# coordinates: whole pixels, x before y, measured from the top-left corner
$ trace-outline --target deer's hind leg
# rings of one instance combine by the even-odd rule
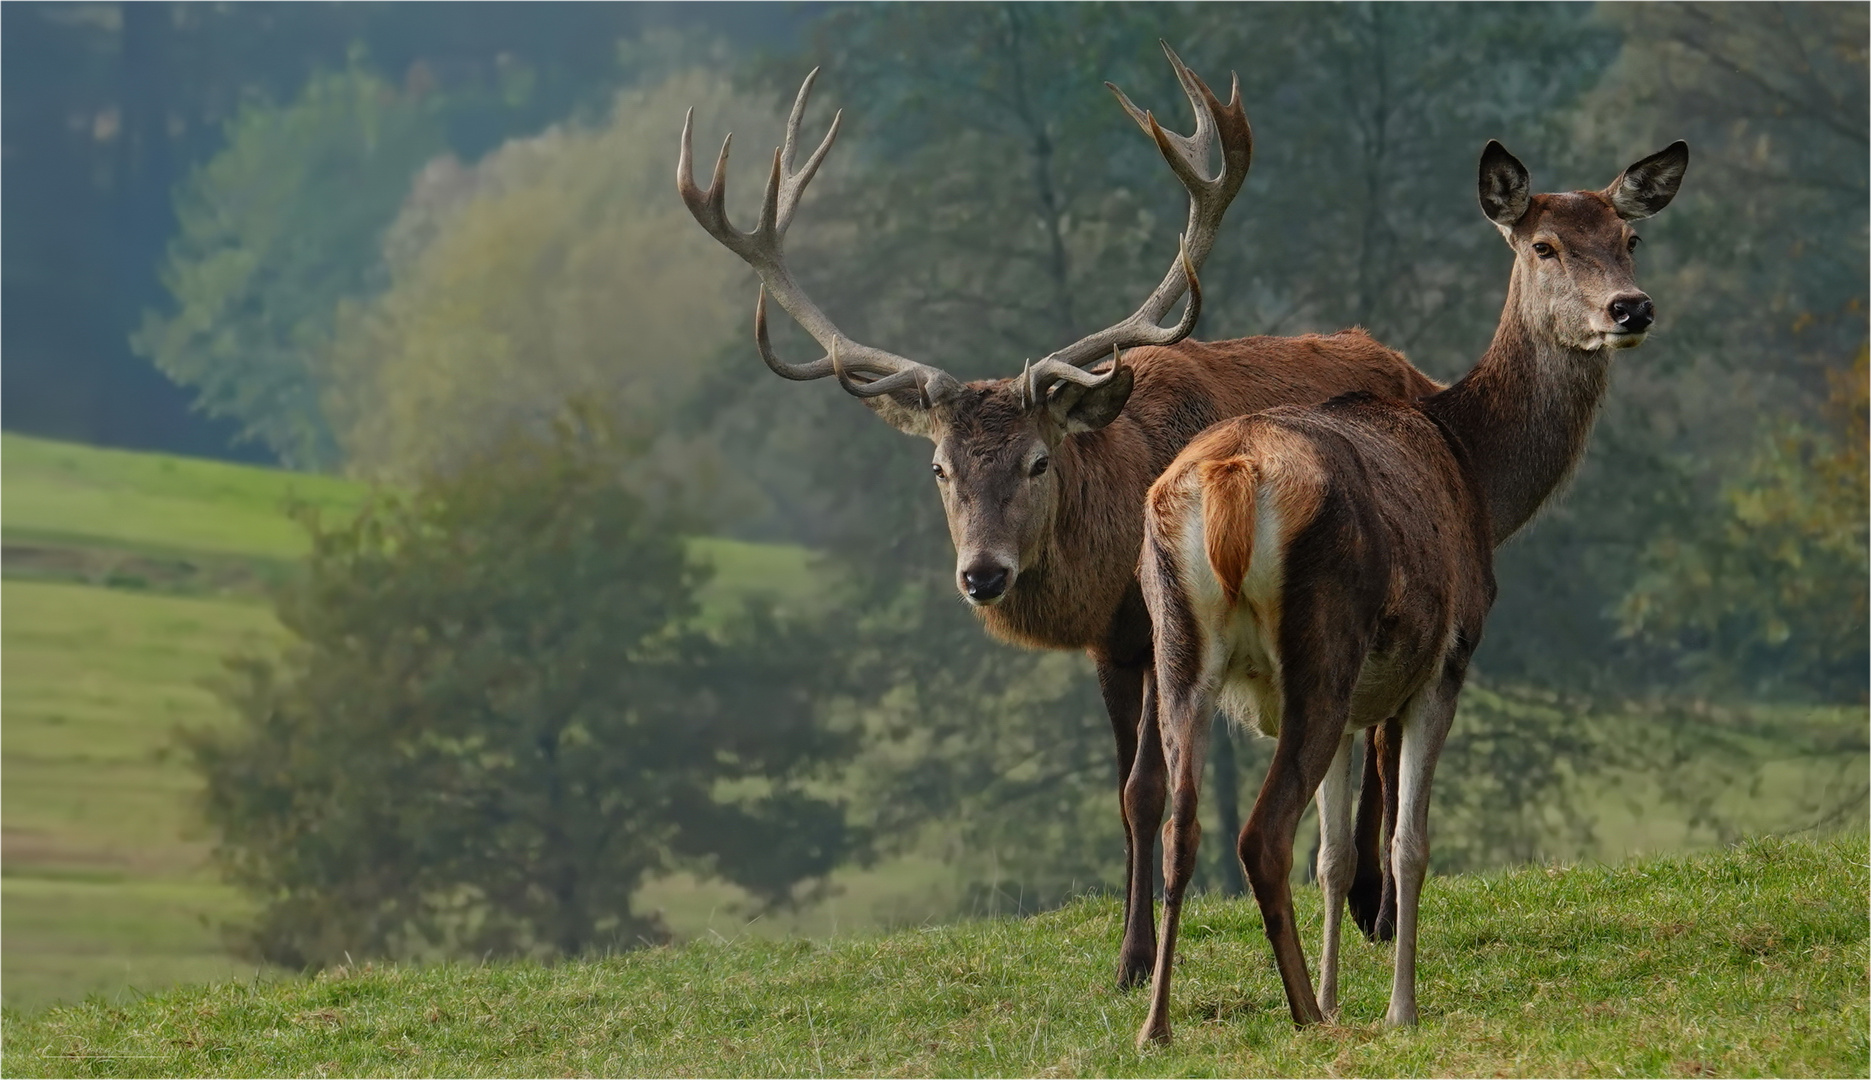
[[[1171,1035],[1168,1017],[1170,989],[1181,908],[1187,886],[1193,875],[1201,831],[1197,816],[1200,783],[1211,732],[1215,697],[1205,681],[1165,687],[1161,720],[1161,739],[1169,791],[1170,818],[1164,827],[1164,906],[1148,1016],[1137,1038],[1140,1047],[1152,1042],[1167,1042]]]
[[[1339,747],[1317,791],[1320,843],[1316,872],[1323,893],[1324,926],[1319,976],[1318,1009],[1329,1020],[1338,1014],[1337,991],[1341,920],[1347,896],[1358,868],[1359,854],[1355,846],[1351,776],[1353,735],[1347,732],[1339,739]]]

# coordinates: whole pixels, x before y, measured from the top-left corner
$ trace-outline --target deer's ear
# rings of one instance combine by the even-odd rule
[[[1504,231],[1509,230],[1524,216],[1530,204],[1531,192],[1530,176],[1524,165],[1495,140],[1490,140],[1481,155],[1479,167],[1479,194],[1481,206],[1487,217]]]
[[[1631,165],[1602,192],[1622,219],[1632,221],[1645,219],[1661,211],[1674,199],[1685,173],[1688,161],[1687,143],[1679,139],[1666,148]]]
[[[1091,388],[1069,382],[1059,382],[1047,396],[1046,407],[1053,420],[1064,433],[1070,435],[1098,430],[1112,422],[1120,414],[1134,387],[1134,371],[1128,367],[1123,367],[1108,381]]]

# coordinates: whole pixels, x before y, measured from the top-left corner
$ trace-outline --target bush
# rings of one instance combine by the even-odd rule
[[[282,660],[233,660],[229,697],[242,721],[233,731],[184,733],[205,782],[207,817],[220,834],[218,856],[230,878],[264,901],[257,923],[244,932],[246,951],[287,966],[324,965],[350,956],[569,955],[661,937],[656,918],[632,910],[631,897],[648,875],[679,868],[732,880],[766,906],[791,903],[801,882],[824,875],[861,844],[840,803],[813,784],[820,770],[852,753],[856,736],[823,720],[823,703],[838,692],[817,637],[762,610],[745,611],[718,634],[698,630],[696,592],[707,573],[686,555],[678,515],[654,510],[621,483],[635,452],[600,426],[574,416],[543,438],[515,433],[461,472],[430,480],[409,497],[380,496],[352,520],[330,527],[306,513],[314,549],[301,581],[280,594],[278,616],[296,640]]]

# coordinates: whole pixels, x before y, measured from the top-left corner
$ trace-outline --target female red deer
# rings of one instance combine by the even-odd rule
[[[1198,270],[1249,167],[1253,139],[1236,87],[1227,106],[1164,45],[1164,50],[1192,106],[1197,122],[1192,136],[1173,135],[1111,86],[1123,109],[1149,134],[1188,193],[1189,210],[1179,256],[1134,315],[1045,357],[1014,378],[963,383],[939,369],[854,342],[805,294],[786,265],[781,246],[802,194],[837,136],[838,118],[801,168],[794,170],[799,128],[816,71],[804,80],[771,168],[758,225],[749,233],[731,226],[723,209],[728,143],[724,143],[706,191],[692,180],[691,116],[683,130],[677,180],[684,203],[707,232],[753,267],[763,283],[754,318],[757,347],[768,368],[785,379],[832,377],[897,429],[934,442],[933,470],[957,554],[956,583],[991,635],[1034,648],[1084,650],[1093,659],[1114,734],[1127,842],[1126,917],[1117,978],[1126,987],[1147,979],[1155,953],[1151,862],[1165,798],[1152,681],[1151,628],[1136,578],[1145,491],[1189,439],[1218,420],[1281,404],[1318,402],[1358,388],[1408,400],[1436,387],[1402,357],[1355,329],[1328,336],[1256,337],[1209,343],[1185,340],[1201,310]],[[790,365],[774,355],[766,330],[768,293],[826,350],[816,361]],[[1187,290],[1190,303],[1175,326],[1159,325]],[[1213,177],[1204,175],[1218,143],[1222,167]]]
[[[1495,592],[1491,549],[1531,517],[1576,465],[1606,386],[1613,352],[1640,344],[1655,317],[1651,300],[1635,286],[1631,255],[1638,241],[1629,223],[1654,215],[1672,200],[1687,167],[1687,147],[1681,141],[1632,165],[1603,191],[1531,195],[1528,173],[1500,144],[1490,141],[1480,161],[1480,203],[1516,253],[1506,303],[1493,343],[1459,383],[1418,401],[1355,392],[1314,407],[1281,407],[1217,424],[1192,441],[1148,492],[1140,581],[1154,625],[1161,733],[1170,786],[1170,819],[1165,831],[1165,905],[1150,1006],[1138,1043],[1169,1039],[1168,1000],[1178,922],[1199,839],[1197,800],[1211,714],[1217,703],[1236,720],[1278,738],[1267,776],[1238,844],[1297,1024],[1335,1015],[1340,914],[1355,871],[1350,764],[1353,733],[1383,723],[1398,735],[1395,830],[1390,846],[1395,892],[1396,956],[1387,1022],[1399,1026],[1417,1021],[1414,972],[1418,902],[1426,864],[1430,779]],[[1326,907],[1319,996],[1315,999],[1295,929],[1289,884],[1295,826],[1315,789],[1322,832],[1317,868]]]

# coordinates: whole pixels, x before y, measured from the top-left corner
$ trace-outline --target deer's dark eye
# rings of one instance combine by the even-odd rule
[[[1634,252],[1637,248],[1641,238],[1633,234],[1627,242],[1627,250]]]
[[[1038,477],[1043,475],[1049,468],[1050,458],[1043,456],[1034,461],[1030,468],[1029,473],[1030,477]]]
[[[948,474],[942,465],[939,463],[932,463],[932,471],[936,479],[940,481],[948,479]]]
[[[1555,249],[1550,245],[1543,242],[1536,242],[1531,246],[1536,255],[1542,259],[1549,259],[1554,257],[1557,253]]]

